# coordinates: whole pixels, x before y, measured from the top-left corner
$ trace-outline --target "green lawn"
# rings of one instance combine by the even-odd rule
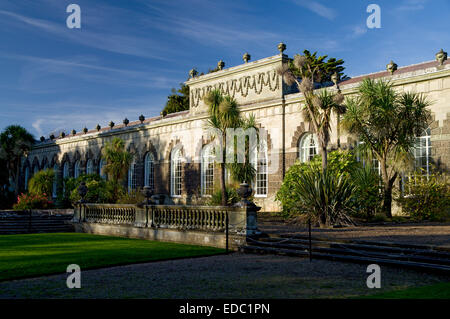
[[[450,283],[440,283],[435,285],[419,287],[382,293],[363,297],[365,299],[428,299],[450,299]]]
[[[76,233],[53,233],[49,234],[0,235],[0,281],[65,272],[68,264],[78,264],[82,270],[108,266],[186,257],[202,256],[223,253],[223,249],[208,247],[125,238]]]

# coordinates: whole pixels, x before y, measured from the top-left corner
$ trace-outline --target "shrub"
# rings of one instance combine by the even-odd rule
[[[46,194],[51,197],[53,186],[53,181],[55,177],[54,169],[45,169],[47,170],[42,170],[38,172],[33,175],[29,182],[29,194],[39,195]]]
[[[431,175],[427,178],[419,173],[416,173],[404,183],[404,189],[411,194],[400,198],[398,200],[404,212],[408,213],[413,220],[441,220],[450,217],[450,184],[444,174],[435,174]]]
[[[338,224],[351,224],[353,223],[349,217],[350,212],[352,212],[354,204],[354,193],[355,187],[351,182],[350,178],[344,173],[338,174],[330,168],[322,172],[322,168],[314,163],[306,163],[293,166],[288,172],[282,186],[275,197],[282,202],[284,212],[289,215],[302,214],[307,214],[320,223],[321,226],[328,226]],[[288,207],[288,210],[284,210]]]
[[[240,199],[239,194],[238,196],[236,187],[230,185],[226,186],[227,198],[227,206],[229,206],[233,205],[239,201]],[[214,206],[221,206],[222,204],[222,193],[220,188],[216,188],[213,193],[207,202],[207,205]]]
[[[85,201],[92,203],[114,203],[112,193],[113,192],[111,182],[103,179],[97,174],[84,174],[76,178],[69,178],[65,179],[64,184],[64,192],[62,200],[65,204],[67,206],[76,202],[82,199],[78,193],[78,188],[81,182],[85,182],[87,187],[88,187],[88,191],[85,197]]]
[[[376,215],[375,214],[381,210],[382,204],[381,180],[379,175],[371,166],[367,165],[364,167],[361,165],[353,170],[350,175],[352,182],[355,186],[354,195],[356,215],[364,217],[368,220]]]
[[[88,189],[87,193],[84,199],[89,203],[112,203],[113,201],[112,199],[113,195],[112,190],[111,183],[107,182],[103,180],[97,180],[93,179],[86,181],[86,185]],[[70,199],[71,203],[77,202],[82,199],[78,192],[78,188],[73,189],[70,195]]]
[[[119,192],[119,197],[117,201],[118,204],[139,204],[144,202],[146,198],[144,196],[141,192],[140,190],[136,190],[129,192],[128,193],[125,189],[121,188]]]
[[[51,208],[53,203],[48,198],[47,193],[42,193],[44,194],[23,194],[19,195],[17,199],[17,203],[13,206],[13,209],[17,210],[38,209],[44,209]]]
[[[282,216],[287,217],[305,213],[299,211],[299,204],[301,201],[301,195],[298,191],[298,184],[300,179],[306,171],[316,170],[321,169],[321,156],[316,156],[308,163],[301,163],[298,161],[288,169],[282,184],[275,197],[282,205]],[[349,177],[354,169],[359,165],[354,156],[350,151],[346,151],[336,150],[338,151],[333,151],[328,154],[328,174],[336,177],[337,178],[341,176]]]

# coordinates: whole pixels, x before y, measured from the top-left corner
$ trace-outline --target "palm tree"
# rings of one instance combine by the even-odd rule
[[[392,217],[391,211],[392,201],[392,191],[394,183],[398,175],[405,168],[405,164],[410,158],[416,139],[429,125],[431,118],[431,113],[428,107],[431,103],[426,97],[421,94],[408,92],[397,93],[391,83],[382,80],[376,81],[369,79],[365,79],[358,88],[358,96],[346,100],[347,111],[342,121],[342,125],[350,134],[354,134],[361,142],[360,149],[369,159],[374,158],[379,161],[384,190],[383,209],[388,217]]]
[[[133,155],[125,150],[125,145],[123,140],[117,137],[110,142],[106,144],[102,151],[102,155],[106,162],[106,164],[103,169],[104,173],[108,175],[108,178],[111,182],[113,186],[113,199],[115,202],[118,198],[118,194],[120,186],[119,183],[124,180],[125,176],[126,176],[130,165],[133,159]]]
[[[243,128],[244,130],[251,127],[255,127],[255,121],[254,117],[245,118],[241,118],[240,112],[236,101],[231,96],[223,96],[220,90],[216,89],[207,93],[204,98],[205,104],[209,106],[209,118],[207,123],[208,127],[212,128],[218,135],[213,137],[220,139],[222,147],[222,154],[219,154],[220,174],[220,184],[222,196],[222,205],[225,206],[228,202],[225,179],[226,157],[225,148],[226,150],[227,129],[234,128]],[[248,179],[245,181],[253,180],[255,174],[255,170],[247,160],[246,163],[228,163],[228,166],[234,179]],[[248,150],[246,150],[246,157],[248,160]]]
[[[295,84],[303,94],[305,99],[305,104],[302,110],[305,120],[312,124],[314,130],[318,137],[319,149],[322,159],[322,170],[327,169],[327,148],[330,141],[331,123],[331,119],[332,113],[336,113],[338,117],[345,112],[345,108],[341,105],[344,99],[339,90],[337,93],[332,93],[325,89],[321,89],[317,95],[314,91],[315,83],[320,82],[329,77],[329,73],[333,71],[332,66],[336,72],[343,68],[338,66],[333,63],[331,66],[324,62],[321,56],[318,60],[315,56],[301,55],[296,55],[292,63],[283,65],[276,70],[283,78],[285,82],[289,86]]]
[[[26,129],[18,125],[9,125],[0,135],[0,157],[6,161],[10,185],[14,183],[14,192],[17,197],[19,190],[19,182],[21,161],[22,157],[26,156],[35,142],[33,135],[29,133]]]

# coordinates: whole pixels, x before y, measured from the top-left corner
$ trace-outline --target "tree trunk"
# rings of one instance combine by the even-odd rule
[[[383,210],[385,211],[386,215],[388,218],[392,218],[392,188],[389,184],[384,186],[384,193]]]
[[[325,146],[321,146],[321,150],[322,164],[322,171],[324,171],[326,170],[328,161],[327,160],[327,147]]]
[[[220,163],[220,178],[221,192],[222,206],[226,206],[228,201],[226,189],[225,178],[225,163]]]
[[[340,136],[341,136],[340,129],[340,115],[341,114],[337,113],[337,146],[339,150],[341,149]]]
[[[392,184],[389,178],[387,171],[386,163],[386,159],[381,159],[380,164],[382,178],[384,189],[383,206],[383,210],[388,218],[392,218]]]
[[[220,178],[221,194],[222,206],[227,206],[228,201],[226,189],[225,176],[225,156],[226,142],[226,138],[225,133],[222,138],[222,148],[223,146],[222,153],[222,163],[220,163]]]

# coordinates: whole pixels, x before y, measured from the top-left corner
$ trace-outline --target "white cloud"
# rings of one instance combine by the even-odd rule
[[[37,119],[32,123],[32,127],[35,129],[39,136],[42,136],[42,131],[41,126],[44,120],[42,119]]]
[[[316,1],[304,0],[293,0],[293,1],[296,5],[301,6],[329,20],[333,20],[337,15],[337,13],[331,8],[327,7]]]
[[[45,20],[27,17],[10,11],[0,10],[0,14],[8,17],[20,22],[20,27],[28,26],[33,28],[34,30],[39,29],[70,41],[71,42],[94,48],[116,53],[162,60],[169,60],[166,55],[167,49],[161,43],[157,43],[148,38],[109,33],[98,33],[82,27],[81,29],[77,30],[68,29],[64,23],[56,23]]]
[[[401,5],[396,8],[397,11],[419,11],[424,9],[425,7],[425,5],[428,0],[404,0]]]
[[[352,30],[350,37],[352,38],[356,38],[363,35],[367,33],[367,28],[366,26],[356,25],[358,26],[353,26],[351,32]]]

